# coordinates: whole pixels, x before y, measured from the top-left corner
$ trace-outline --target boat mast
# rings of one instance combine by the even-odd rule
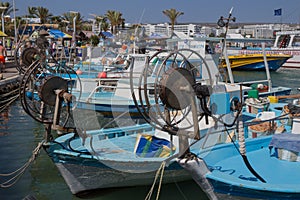
[[[229,14],[228,18],[223,18],[225,17],[221,16],[217,23],[220,27],[224,27],[225,25],[225,31],[223,40],[222,49],[222,54],[220,55],[224,56],[227,68],[227,72],[229,76],[230,82],[231,83],[233,84],[234,82],[234,80],[230,64],[227,53],[226,44],[226,40],[229,24],[230,20],[231,21],[235,22],[236,18],[232,16],[233,7],[232,7],[229,13]],[[224,22],[224,20],[227,20],[227,22]]]

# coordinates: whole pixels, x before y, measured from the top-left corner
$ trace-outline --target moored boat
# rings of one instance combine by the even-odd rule
[[[250,70],[261,71],[265,71],[264,55],[262,54],[243,54],[239,55],[232,55],[228,56],[228,57],[232,70],[247,70],[252,71]],[[271,54],[267,54],[266,57],[270,71],[275,71],[279,69],[286,61],[292,57],[291,55]],[[226,63],[224,59],[222,62],[223,67],[226,67]]]
[[[137,139],[142,134],[152,138],[154,134],[153,127],[147,124],[137,125],[86,132],[89,136],[84,143],[81,136],[72,133],[59,137],[50,143],[43,146],[59,170],[73,194],[79,194],[83,192],[88,192],[92,190],[110,188],[126,187],[142,185],[152,185],[155,175],[162,163],[167,158],[164,156],[153,156],[144,156],[135,150]],[[163,183],[170,183],[176,181],[190,180],[191,176],[174,160],[169,162],[164,171],[163,176]],[[165,140],[157,138],[157,145],[162,145]],[[161,151],[159,148],[156,152]],[[152,142],[149,139],[149,144]]]
[[[286,69],[300,69],[300,50],[299,45],[300,31],[296,30],[294,31],[280,31],[276,32],[276,36],[275,40],[272,45],[271,47],[271,45],[265,49],[266,54],[283,55],[289,55],[291,56],[286,62],[282,64],[281,68]],[[246,46],[247,47],[230,49],[230,55],[241,55],[258,54],[262,54],[262,50],[260,46],[256,47]],[[247,42],[245,41],[240,41],[243,42]]]
[[[168,149],[167,157],[154,156],[144,157],[150,152],[146,151],[148,145],[144,145],[141,152],[138,151],[140,138],[139,132],[136,131],[136,127],[89,131],[92,120],[80,111],[76,113],[73,106],[71,114],[70,104],[74,103],[73,92],[70,82],[60,77],[55,77],[34,76],[38,66],[32,69],[23,82],[23,100],[25,111],[39,121],[45,123],[47,132],[44,146],[60,170],[73,193],[77,193],[100,188],[129,186],[143,184],[151,184],[157,177],[155,173],[146,173],[150,171],[166,169],[166,176],[178,180],[183,180],[188,177],[175,161],[174,157],[180,157],[189,150],[180,148],[180,143],[182,139],[190,145],[202,138],[210,127],[218,127],[220,123],[224,123],[227,116],[231,119],[226,126],[231,127],[235,126],[238,115],[234,116],[235,112],[241,113],[241,104],[244,92],[249,89],[234,83],[229,84],[220,81],[211,70],[205,60],[195,51],[188,49],[182,49],[171,52],[160,64],[154,72],[150,62],[145,64],[145,69],[138,80],[137,88],[133,83],[133,79],[130,79],[130,93],[132,94],[134,103],[139,112],[150,125],[167,135],[168,140],[162,137],[158,140],[164,145],[153,145],[161,147],[156,155],[160,155],[163,150]],[[26,98],[26,93],[29,86],[39,94],[39,99]],[[75,122],[72,130],[66,127],[68,121],[64,121],[63,117],[70,119],[70,114]],[[141,126],[145,132],[147,138],[158,137],[157,132],[153,133],[145,127]],[[54,140],[51,130],[57,130],[59,135]],[[197,150],[191,148],[193,153]],[[150,101],[152,96],[155,101]],[[138,103],[142,104],[140,109]],[[152,76],[155,71],[156,76]],[[148,144],[148,140],[143,142]],[[165,164],[169,164],[165,169]],[[206,100],[210,97],[210,101]],[[104,170],[105,174],[101,174]]]

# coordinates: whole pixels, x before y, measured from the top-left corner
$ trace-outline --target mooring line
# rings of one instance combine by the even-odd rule
[[[156,200],[158,200],[161,188],[163,177],[165,167],[166,163],[167,162],[163,161],[159,169],[157,170],[155,178],[151,188],[146,197],[145,200],[150,200],[154,189],[154,187],[159,176],[160,176],[160,180],[159,182],[158,189],[157,193]]]
[[[43,143],[44,145],[44,140],[40,142],[39,142],[36,148],[33,150],[32,155],[26,163],[18,169],[10,173],[4,174],[0,174],[0,177],[7,177],[14,176],[9,179],[1,183],[0,186],[2,188],[8,188],[14,185],[19,180],[26,170],[30,165],[37,157],[39,152],[42,147]]]

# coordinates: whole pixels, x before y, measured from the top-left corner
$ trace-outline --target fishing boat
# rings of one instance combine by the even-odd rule
[[[132,67],[135,71],[135,77],[138,77],[142,70],[148,55],[144,54],[133,54],[129,56],[135,59],[130,61],[129,67],[118,72],[114,71],[101,72],[98,78],[83,75],[79,75],[81,78],[81,88],[76,88],[75,91],[83,90],[80,100],[78,102],[78,108],[94,110],[103,114],[108,117],[113,117],[113,112],[115,115],[121,115],[125,113],[130,113],[131,116],[139,117],[138,111],[129,95],[129,72]],[[213,81],[217,81],[217,77],[221,78],[219,66],[220,53],[216,52],[214,48],[215,44],[216,43],[220,42],[220,38],[193,38],[190,42],[186,43],[186,39],[177,38],[167,39],[169,48],[176,46],[182,49],[186,48],[195,50],[201,54],[209,65]],[[263,53],[261,59],[263,68],[266,72],[266,80],[255,80],[245,81],[242,83],[245,87],[247,86],[250,93],[257,93],[257,96],[265,97],[270,96],[287,95],[291,93],[291,88],[279,86],[273,86],[270,78],[268,62],[267,64],[268,72],[264,61]],[[155,77],[155,72],[161,63],[156,60],[163,60],[168,54],[164,51],[157,51],[151,54],[149,58],[155,67],[154,67],[152,76]],[[232,84],[235,83],[232,72],[226,67],[228,75]],[[201,72],[203,76],[207,75],[206,69]],[[212,51],[209,52],[205,50],[208,45]],[[197,63],[197,59],[189,57],[193,62]],[[248,98],[248,92],[245,88],[245,98]],[[260,86],[253,88],[252,85]],[[73,94],[77,94],[74,91]]]
[[[219,122],[224,122],[229,117],[228,126],[235,127],[238,116],[234,116],[234,112],[241,113],[243,94],[250,88],[237,84],[219,81],[218,70],[213,64],[210,68],[205,59],[196,51],[189,49],[179,49],[168,53],[161,62],[151,62],[152,58],[146,62],[139,78],[134,81],[133,75],[134,69],[130,67],[130,89],[127,94],[132,96],[132,100],[138,111],[149,125],[132,123],[132,118],[130,126],[126,126],[122,123],[116,122],[118,127],[109,128],[110,122],[98,127],[94,118],[95,112],[91,114],[85,114],[82,109],[76,109],[82,95],[78,95],[76,99],[74,93],[74,85],[72,77],[68,75],[69,79],[59,76],[44,76],[44,68],[39,65],[33,65],[24,75],[20,92],[22,98],[21,102],[25,111],[37,121],[45,124],[46,133],[43,145],[45,149],[62,174],[72,193],[77,194],[91,190],[115,187],[122,187],[151,184],[185,180],[191,177],[177,162],[176,158],[180,158],[190,152],[197,152],[197,146],[189,146],[204,138],[212,127],[219,127]],[[159,174],[165,174],[158,182]],[[28,93],[39,95],[29,97]]]
[[[263,54],[242,54],[238,55],[229,55],[228,57],[232,70],[247,70],[252,71],[250,70],[259,71],[264,71],[265,69],[264,57]],[[271,71],[275,71],[279,69],[286,61],[292,57],[291,55],[273,54],[267,54],[266,56],[270,72]],[[222,62],[223,67],[226,67],[226,63],[224,59]]]
[[[130,125],[126,126],[118,121],[120,118],[114,118],[114,122],[116,127],[108,128],[110,123],[105,123],[97,127],[96,121],[93,117],[94,112],[87,114],[82,109],[78,109],[74,106],[72,110],[64,107],[70,106],[70,103],[77,104],[71,93],[73,84],[68,84],[73,81],[57,76],[49,77],[39,75],[40,79],[34,80],[34,83],[38,82],[39,87],[33,87],[39,95],[38,97],[29,99],[25,92],[22,93],[24,107],[25,111],[38,121],[45,124],[47,131],[46,142],[42,145],[61,173],[73,194],[78,194],[92,190],[119,187],[125,187],[141,185],[150,185],[157,182],[156,179],[160,176],[159,171],[164,177],[160,179],[159,184],[188,180],[192,177],[175,161],[179,151],[177,139],[172,137],[164,131],[156,128],[149,124],[137,123],[132,118],[128,118]],[[147,88],[144,93],[149,97],[153,95],[157,97],[156,87],[153,83],[153,68],[151,62],[145,64],[147,67],[140,76],[138,83],[134,83],[133,77],[134,69],[131,69],[130,74],[131,86],[129,91],[139,96],[145,82],[144,78],[147,79]],[[184,123],[180,128],[193,129],[193,125],[190,124],[191,116],[188,108],[182,114],[175,112],[170,115],[173,126],[178,122]],[[143,114],[149,113],[149,117],[144,117],[145,121],[153,117],[162,122],[164,117],[152,116],[156,110],[164,109],[160,107],[161,101],[146,99],[142,99],[144,95],[140,95],[141,98],[133,98],[134,105],[138,105],[135,101],[146,102],[152,105],[148,112],[143,112]],[[157,76],[155,78],[162,78],[161,74],[165,72],[165,69],[173,66],[178,66],[177,60],[183,51],[180,51],[177,56],[172,53],[161,63],[155,63],[161,66],[156,71]],[[39,66],[35,66],[25,77],[22,82],[23,83],[22,90],[26,90],[32,83],[30,77],[39,69]],[[200,65],[194,66],[184,56],[180,65],[182,70],[200,70]],[[206,122],[207,118],[196,121],[201,124],[201,132],[207,129]],[[238,92],[240,86],[232,87],[232,95]],[[173,65],[164,65],[172,59],[174,59]],[[53,135],[51,130],[59,131],[57,136]],[[138,109],[149,110],[147,108],[135,106]],[[202,80],[204,84],[207,81],[212,84],[212,80]],[[73,126],[67,127],[70,121]],[[72,114],[72,120],[68,117]],[[70,120],[64,120],[64,116]],[[185,77],[181,77],[183,82]],[[208,70],[207,65],[204,69]],[[211,122],[209,126],[214,125]]]
[[[88,192],[92,190],[110,188],[128,187],[142,185],[152,185],[157,171],[161,166],[162,162],[170,155],[170,151],[165,149],[170,149],[170,143],[166,140],[161,139],[154,136],[153,127],[148,124],[142,124],[125,127],[113,128],[95,131],[86,131],[88,137],[84,142],[79,135],[72,133],[59,137],[50,143],[43,146],[57,167],[73,194],[79,194],[84,192]],[[171,161],[164,171],[163,183],[170,183],[176,181],[182,181],[191,179],[190,175],[175,161]],[[143,142],[148,141],[149,145],[153,145],[152,151],[146,152],[146,149],[137,150],[137,141]],[[142,136],[144,140],[137,140]]]
[[[290,129],[285,125],[287,131],[282,133],[271,132],[265,131],[261,132],[251,129],[245,131],[245,144],[240,141],[233,141],[230,143],[221,143],[205,148],[206,144],[199,145],[202,147],[196,155],[204,161],[207,168],[204,176],[209,183],[213,188],[215,192],[237,196],[241,196],[259,199],[299,199],[300,195],[300,191],[298,186],[300,177],[297,172],[300,168],[300,160],[298,155],[300,142],[299,127],[299,119],[294,118],[293,123],[296,128]],[[197,170],[202,171],[196,167],[192,170],[195,175]],[[199,180],[198,174],[194,178]]]

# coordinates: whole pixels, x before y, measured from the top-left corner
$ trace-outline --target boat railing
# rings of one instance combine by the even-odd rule
[[[107,129],[93,130],[87,131],[87,134],[95,136],[97,136],[99,140],[111,139],[114,138],[132,135],[134,135],[138,133],[146,133],[148,134],[154,131],[154,129],[151,125],[147,124],[139,124],[135,126],[120,127]]]
[[[268,85],[268,91],[270,92],[272,88],[272,85],[270,73],[268,64],[267,59],[265,47],[265,42],[262,42],[261,44],[263,56],[265,68],[266,75],[266,79],[262,80],[258,80],[250,81],[240,82],[236,84],[244,85],[246,84],[263,83],[267,83]],[[227,68],[229,72],[229,76],[230,74],[232,79],[231,82],[232,84],[233,82],[233,78],[232,74],[229,60],[226,60]],[[227,58],[226,49],[224,53],[225,58]]]
[[[239,82],[235,84],[242,85],[249,85],[259,83],[257,84],[264,83],[268,83],[268,92],[272,91],[271,90],[270,83],[269,85],[269,80],[267,79],[263,79],[265,80],[261,80],[249,81]]]
[[[241,131],[244,136],[245,140],[258,138],[263,137],[265,137],[276,134],[277,128],[283,123],[279,121],[281,120],[285,120],[280,118],[281,119],[274,119],[259,121],[261,120],[249,120],[245,122],[243,128],[238,130]],[[208,149],[214,147],[220,146],[221,145],[225,145],[229,143],[237,143],[238,141],[239,136],[238,136],[240,133],[236,131],[236,127],[231,129],[227,129],[215,131],[208,134],[206,136],[201,146],[201,149]]]
[[[101,79],[99,80],[98,81],[98,85],[91,91],[86,100],[87,104],[88,103],[92,100],[94,95],[98,92],[115,92],[115,94],[117,90],[121,90],[130,91],[130,86],[125,84],[119,85],[121,84],[116,83],[119,80],[113,79],[104,79],[106,80]],[[109,81],[114,82],[115,82],[115,84],[108,83]],[[129,78],[123,78],[122,80],[128,79],[129,82]],[[109,84],[104,84],[107,83]]]

